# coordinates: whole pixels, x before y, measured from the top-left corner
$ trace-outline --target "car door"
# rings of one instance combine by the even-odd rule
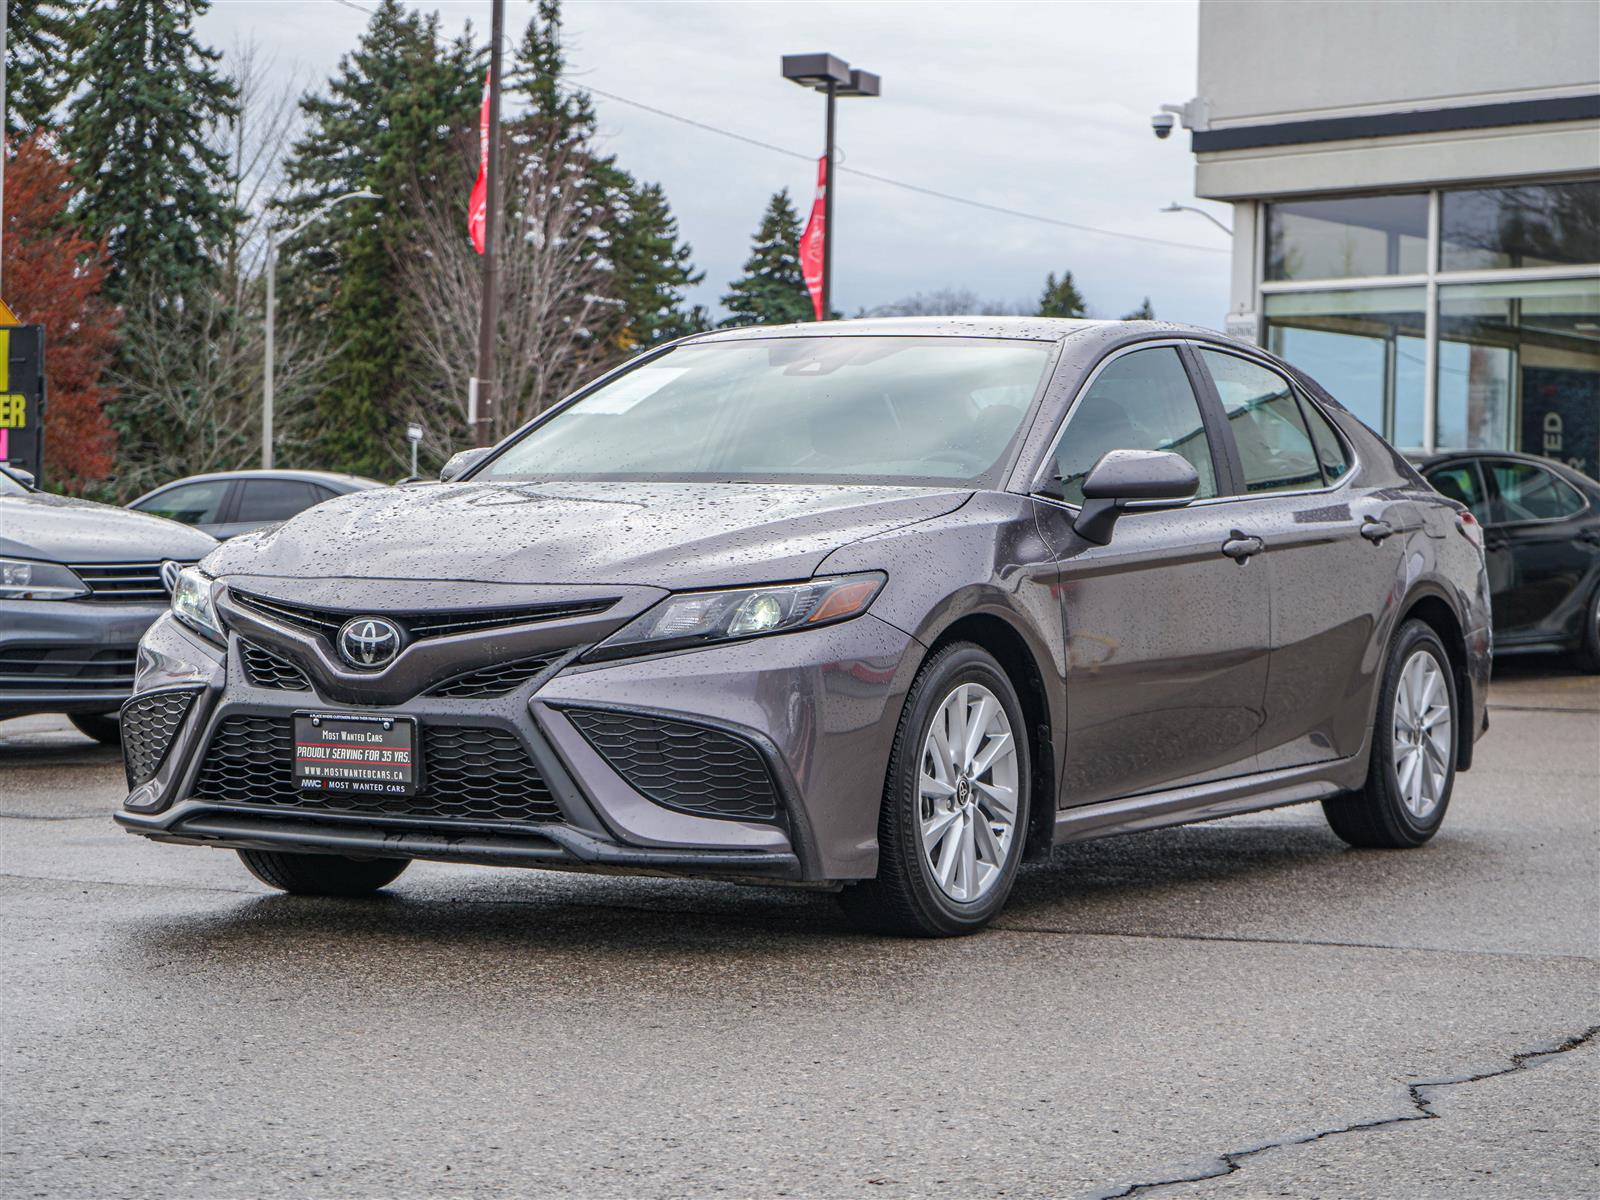
[[[1213,346],[1200,346],[1195,351],[1227,420],[1228,440],[1239,482],[1236,497],[1227,505],[1238,527],[1263,541],[1263,577],[1271,583],[1271,655],[1257,752],[1261,770],[1289,768],[1354,755],[1366,736],[1375,637],[1400,572],[1408,538],[1427,536],[1414,503],[1361,486],[1351,449],[1327,417],[1284,374],[1262,360]]]
[[[1496,636],[1510,642],[1555,640],[1569,638],[1574,621],[1585,611],[1597,551],[1583,520],[1590,508],[1586,499],[1551,470],[1524,460],[1486,458],[1481,462],[1488,492],[1488,517],[1485,539],[1492,589],[1493,616]]]
[[[1232,514],[1212,501],[1227,484],[1213,444],[1221,430],[1217,413],[1203,411],[1179,347],[1169,342],[1118,351],[1099,364],[1064,421],[1038,482],[1040,534],[1056,550],[1060,606],[1068,652],[1066,749],[1063,774],[1063,804],[1080,804],[1252,772],[1269,656],[1269,591],[1262,566],[1223,549],[1235,540]],[[1184,509],[1123,514],[1106,545],[1089,543],[1071,530],[1082,501],[1082,479],[1105,452],[1115,449],[1162,450],[1181,454],[1193,464],[1200,481],[1197,501]]]

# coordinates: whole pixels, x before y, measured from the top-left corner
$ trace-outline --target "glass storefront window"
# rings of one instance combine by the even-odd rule
[[[1426,194],[1415,194],[1273,203],[1268,207],[1266,227],[1267,247],[1267,281],[1373,276],[1418,273],[1426,271],[1428,202]]]
[[[1365,423],[1403,448],[1423,445],[1425,288],[1416,286],[1354,290],[1276,293],[1264,296],[1268,349],[1304,370]]]
[[[1548,266],[1600,262],[1600,180],[1446,191],[1441,194],[1440,227],[1440,269],[1445,271]]]
[[[1441,448],[1514,448],[1559,459],[1593,476],[1600,467],[1600,277],[1577,279],[1445,285],[1440,287],[1438,401],[1435,443]]]

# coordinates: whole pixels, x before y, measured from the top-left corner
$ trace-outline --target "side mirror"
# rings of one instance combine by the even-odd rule
[[[1194,497],[1200,484],[1193,465],[1179,455],[1163,451],[1113,450],[1103,455],[1089,472],[1082,487],[1085,502],[1074,524],[1075,531],[1087,540],[1103,545],[1109,543],[1115,522],[1124,511],[1169,509],[1186,506]]]
[[[4,469],[6,473],[30,490],[36,490],[37,484],[35,475],[31,472],[16,466],[6,465]]]
[[[444,464],[439,473],[439,482],[449,482],[459,477],[489,454],[493,447],[477,447],[456,453]]]

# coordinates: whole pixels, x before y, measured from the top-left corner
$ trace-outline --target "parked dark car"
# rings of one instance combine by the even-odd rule
[[[162,580],[163,560],[193,564],[218,545],[208,534],[118,507],[36,491],[28,477],[0,468],[0,719],[43,712],[63,712],[84,733],[110,745],[118,740],[117,710],[133,691],[137,642],[151,623],[168,610],[170,595]]]
[[[349,895],[384,887],[414,859],[680,874],[833,887],[865,926],[916,935],[976,930],[1003,905],[1021,860],[1056,844],[1316,799],[1343,839],[1358,846],[1416,847],[1434,835],[1487,719],[1489,593],[1477,523],[1311,381],[1270,355],[1199,329],[1158,323],[949,318],[846,322],[704,333],[637,359],[485,451],[452,461],[452,481],[351,494],[224,546],[179,579],[172,612],[147,634],[125,749],[131,788],[118,822],[154,839],[235,848],[258,878],[286,891]]]
[[[1485,528],[1486,559],[1492,594],[1495,652],[1500,655],[1546,651],[1568,652],[1585,671],[1600,672],[1600,483],[1567,465],[1541,457],[1498,451],[1442,453],[1423,460],[1422,473],[1442,494],[1467,506]]]
[[[243,470],[190,476],[159,487],[131,502],[127,507],[194,526],[218,538],[225,539],[280,523],[312,506],[337,495],[385,486],[378,481],[358,476],[319,471]]]

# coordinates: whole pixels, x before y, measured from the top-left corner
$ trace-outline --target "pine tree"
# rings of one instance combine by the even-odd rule
[[[65,0],[6,0],[6,134],[21,139],[41,127],[53,126],[56,111],[71,89],[85,25]]]
[[[1048,275],[1039,306],[1038,315],[1044,317],[1081,318],[1087,315],[1086,300],[1076,286],[1071,271],[1065,271],[1058,283],[1055,274]]]
[[[678,226],[659,184],[631,185],[612,242],[613,289],[623,308],[625,349],[648,348],[707,327],[703,309],[684,310],[684,290],[703,281],[704,273],[694,271],[690,244],[678,241]]]
[[[814,319],[814,308],[806,287],[798,255],[798,243],[801,232],[800,222],[787,190],[783,189],[773,195],[764,213],[741,277],[731,283],[729,293],[721,299],[731,315],[722,323],[726,326],[801,322]]]
[[[215,69],[221,55],[195,41],[191,24],[209,8],[208,0],[109,0],[83,17],[85,46],[75,73],[85,86],[71,105],[62,140],[84,191],[74,215],[92,239],[105,238],[113,264],[112,291],[119,299],[136,285],[175,300],[215,269],[209,252],[225,243],[237,216],[226,199],[227,160],[207,139],[212,126],[234,115],[236,88]]]
[[[1125,320],[1155,320],[1155,314],[1150,299],[1146,296],[1139,307],[1128,313],[1121,319]]]
[[[406,337],[407,306],[428,300],[407,294],[402,269],[418,221],[410,197],[453,190],[460,193],[465,239],[465,201],[472,182],[461,155],[461,140],[475,135],[482,85],[482,52],[472,47],[469,34],[450,44],[441,37],[437,14],[423,15],[383,0],[353,51],[343,57],[326,96],[310,95],[301,103],[308,129],[292,149],[286,172],[294,193],[284,207],[284,223],[298,220],[329,199],[363,188],[378,193],[380,201],[349,201],[328,213],[285,249],[279,287],[285,321],[317,323],[337,349],[313,417],[312,460],[326,466],[379,476],[392,474],[400,462],[398,430],[423,382],[416,379],[417,357]]]

